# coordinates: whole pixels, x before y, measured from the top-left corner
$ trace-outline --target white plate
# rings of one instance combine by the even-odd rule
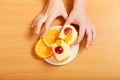
[[[44,58],[44,60],[50,64],[55,65],[63,65],[68,63],[72,61],[76,56],[78,52],[79,48],[79,44],[77,45],[76,45],[72,47],[71,48],[70,55],[68,59],[63,62],[60,62],[55,59],[54,56],[52,56],[48,58]],[[63,27],[61,26],[56,26],[54,28],[62,29],[61,28]]]

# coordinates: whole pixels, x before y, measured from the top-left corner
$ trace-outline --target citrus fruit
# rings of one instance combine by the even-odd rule
[[[36,53],[39,57],[44,58],[50,57],[53,53],[52,48],[45,45],[43,41],[43,39],[40,39],[37,43],[35,47],[35,49]]]
[[[67,44],[69,40],[70,41],[72,37],[71,33],[70,35],[67,35],[64,39],[64,40]]]
[[[58,39],[59,31],[59,30],[55,28],[51,28],[51,30],[50,28],[47,35],[43,36],[43,40],[45,44],[49,47],[51,47],[51,43],[52,44]]]

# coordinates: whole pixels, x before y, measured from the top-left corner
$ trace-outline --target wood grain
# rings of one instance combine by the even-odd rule
[[[34,46],[39,37],[39,35],[37,35],[33,34],[29,27],[30,27],[31,23],[35,16],[36,16],[41,12],[45,5],[47,1],[41,0],[0,0],[0,80],[65,80],[115,80],[119,80],[120,78],[120,25],[120,1],[118,0],[88,0],[87,3],[87,15],[88,13],[90,19],[97,29],[97,38],[95,44],[88,49],[85,49],[83,45],[85,42],[85,40],[83,40],[78,54],[76,58],[70,63],[66,65],[62,66],[53,66],[48,64],[42,60],[37,57],[34,52],[33,49]],[[69,13],[72,8],[72,5],[73,1],[63,0]],[[56,25],[60,24],[60,25],[64,23],[64,20],[60,19],[56,19],[56,21],[54,21],[52,25]]]

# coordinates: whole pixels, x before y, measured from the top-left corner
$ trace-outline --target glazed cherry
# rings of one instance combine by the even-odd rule
[[[72,33],[72,29],[68,27],[64,29],[64,34],[67,35],[68,35]]]
[[[62,46],[58,46],[55,48],[55,52],[59,54],[63,53],[63,47]]]

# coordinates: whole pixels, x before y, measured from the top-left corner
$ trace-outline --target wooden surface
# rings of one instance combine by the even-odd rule
[[[84,48],[83,43],[84,45],[85,41],[82,42],[81,47],[77,56],[72,62],[66,65],[62,66],[53,66],[48,64],[44,61],[38,58],[33,51],[33,47],[35,43],[38,39],[40,35],[37,35],[33,34],[29,27],[32,21],[37,14],[40,13],[43,8],[44,7],[47,0],[0,0],[0,80],[116,80],[120,79],[120,26],[120,0],[88,0],[87,5],[87,15],[88,13],[90,19],[97,29],[97,37],[96,41],[94,45],[88,49]],[[73,1],[64,0],[64,2],[69,13],[70,9],[71,11]],[[55,25],[62,24],[64,20],[58,19],[51,25]]]

